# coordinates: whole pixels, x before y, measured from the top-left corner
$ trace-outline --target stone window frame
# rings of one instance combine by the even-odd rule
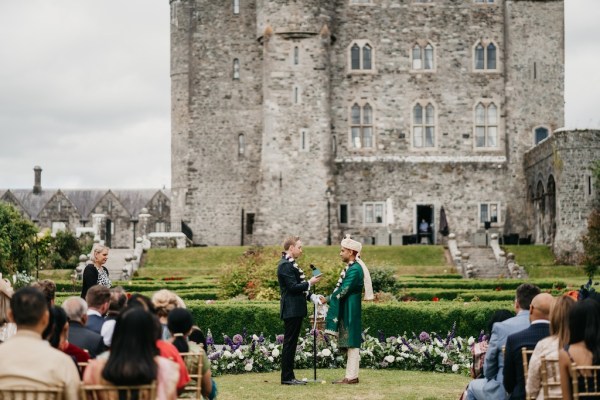
[[[552,135],[552,133],[551,129],[547,126],[542,124],[542,125],[535,126],[532,130],[532,134],[533,144],[535,146],[547,139]],[[547,135],[545,138],[538,141],[537,138],[537,131],[540,129],[544,129],[547,131]]]
[[[502,210],[500,201],[485,201],[477,203],[477,223],[480,228],[485,226],[484,223],[485,221],[482,220],[483,216],[482,210],[483,206],[487,206],[487,212],[488,216],[491,216],[492,207],[495,207],[496,211],[496,220],[494,221],[490,220],[491,225],[496,227],[502,225]]]
[[[238,136],[238,142],[237,140],[238,146],[238,152],[237,150],[238,158],[240,159],[244,158],[246,154],[246,139],[244,133],[239,133]]]
[[[232,11],[233,15],[239,15],[240,13],[240,4],[241,0],[232,0]]]
[[[299,133],[299,150],[302,152],[309,152],[310,150],[310,133],[308,129],[309,128],[300,128]]]
[[[375,47],[370,40],[364,39],[355,39],[348,45],[346,49],[347,59],[347,74],[377,74],[376,65],[376,54]],[[359,56],[359,69],[352,69],[352,49],[355,45],[359,47],[360,51]],[[368,45],[371,49],[371,69],[363,69],[364,57],[364,48]]]
[[[295,44],[292,49],[291,58],[291,60],[292,66],[296,66],[300,65],[300,48],[299,44]]]
[[[436,102],[431,99],[422,99],[416,101],[411,104],[410,113],[410,142],[411,150],[418,151],[428,151],[433,149],[437,149],[438,137],[437,139],[438,123],[438,108]],[[415,146],[415,129],[419,126],[426,129],[428,127],[433,126],[433,146]],[[422,117],[423,123],[419,125],[415,124],[415,109],[417,105],[421,106],[424,112],[429,104],[433,107],[433,125],[427,123],[425,114],[423,112],[424,119]]]
[[[235,58],[233,59],[232,70],[232,79],[235,80],[239,81],[240,79],[240,63],[239,58]]]
[[[351,209],[350,202],[344,201],[342,201],[338,203],[337,212],[338,210],[338,220],[340,225],[343,226],[347,226],[350,224],[351,216]],[[346,222],[342,222],[342,206],[345,206],[346,212]]]
[[[363,226],[385,226],[386,222],[386,201],[366,201],[362,203],[363,219]],[[381,221],[379,222],[376,221],[377,216],[376,215],[376,208],[381,206]],[[372,207],[373,215],[373,221],[368,221],[368,209]]]
[[[501,117],[501,107],[500,101],[496,98],[483,98],[476,101],[473,107],[473,149],[476,151],[501,151],[502,149],[500,144],[504,141],[504,133],[503,120]],[[485,131],[486,145],[482,146],[477,146],[477,127],[483,125],[478,125],[477,116],[477,108],[481,103],[485,109],[485,118],[484,125]],[[487,142],[489,127],[493,127],[496,127],[496,146],[488,146]],[[489,116],[488,113],[489,106],[493,104],[496,108],[496,117],[497,119],[496,124],[489,124],[488,121]]]
[[[410,60],[410,73],[435,73],[437,68],[436,51],[437,46],[433,44],[431,40],[424,39],[426,40],[415,40],[409,50]],[[427,46],[432,46],[432,68],[426,69],[424,68],[425,60],[425,50]],[[414,60],[415,62],[413,51],[418,46],[421,53],[421,68],[414,68]]]
[[[500,47],[497,41],[489,39],[480,38],[473,44],[472,49],[472,60],[471,67],[473,73],[501,73],[500,51]],[[492,43],[495,47],[495,68],[488,68],[488,46]],[[476,68],[477,58],[477,48],[480,44],[483,48],[483,52],[484,56],[483,63],[483,68],[480,69]]]
[[[376,147],[375,120],[376,120],[375,113],[376,115],[375,109],[373,106],[373,102],[366,98],[362,98],[360,99],[356,99],[349,104],[348,113],[348,140],[350,144],[350,151],[358,152],[363,151],[374,151]],[[363,147],[363,128],[371,126],[371,146],[367,147]],[[359,127],[360,130],[361,146],[357,148],[354,144],[352,131],[353,127]],[[360,106],[360,124],[353,124],[352,113],[355,105]],[[364,124],[364,108],[368,105],[371,110],[371,124]]]

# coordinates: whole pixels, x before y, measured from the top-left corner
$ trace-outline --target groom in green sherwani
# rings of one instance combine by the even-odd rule
[[[354,240],[348,235],[341,243],[340,257],[347,265],[342,271],[336,287],[331,295],[320,301],[330,303],[326,319],[326,333],[338,336],[338,347],[347,349],[347,365],[345,378],[332,382],[336,384],[359,384],[358,376],[360,359],[359,351],[362,337],[361,314],[361,299],[363,288],[365,289],[365,300],[374,300],[370,275],[366,266],[359,257],[362,247],[361,243]]]

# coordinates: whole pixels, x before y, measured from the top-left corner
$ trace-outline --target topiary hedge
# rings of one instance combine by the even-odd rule
[[[417,302],[374,304],[363,304],[362,326],[375,336],[381,330],[386,336],[414,332],[418,334],[422,331],[430,332],[435,331],[441,334],[447,333],[456,321],[457,334],[461,336],[476,336],[485,327],[490,316],[498,309],[513,309],[513,301],[499,301],[482,303],[442,302]],[[250,334],[261,334],[274,338],[277,334],[283,334],[283,323],[279,318],[279,302],[242,302],[220,301],[209,304],[199,301],[188,301],[187,306],[194,316],[195,322],[204,330],[210,329],[216,341],[220,342],[223,334],[232,336],[245,330]],[[310,327],[308,317],[303,324],[303,329]],[[312,308],[309,304],[309,314],[312,314]]]

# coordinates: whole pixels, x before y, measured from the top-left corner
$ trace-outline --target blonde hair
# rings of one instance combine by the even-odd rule
[[[163,289],[154,293],[151,300],[155,308],[156,314],[160,317],[166,317],[170,311],[176,308],[186,308],[184,303],[182,299],[173,292],[167,289]]]
[[[96,260],[96,254],[101,252],[105,250],[109,250],[111,249],[107,246],[106,246],[96,243],[93,247],[90,256],[90,261],[95,262]]]
[[[300,237],[298,236],[289,236],[284,240],[283,245],[284,250],[287,251],[291,246],[296,244],[300,239]]]
[[[555,299],[550,308],[549,321],[550,319],[550,334],[558,337],[559,343],[559,348],[563,348],[564,345],[569,343],[570,332],[569,329],[569,315],[572,308],[576,302],[572,297],[564,295]]]

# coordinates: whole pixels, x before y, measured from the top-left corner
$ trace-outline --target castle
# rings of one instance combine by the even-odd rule
[[[444,223],[460,240],[473,243],[485,229],[530,242],[552,243],[556,230],[556,211],[541,214],[537,192],[535,178],[528,178],[525,154],[540,142],[553,140],[554,132],[564,125],[564,5],[562,0],[270,0],[171,0],[172,147],[172,195],[171,226],[183,223],[192,229],[194,242],[211,245],[276,244],[288,233],[297,233],[309,244],[330,244],[348,232],[373,245],[413,243],[423,220],[429,225],[429,240],[440,243],[439,225]],[[539,193],[548,193],[548,174]]]

